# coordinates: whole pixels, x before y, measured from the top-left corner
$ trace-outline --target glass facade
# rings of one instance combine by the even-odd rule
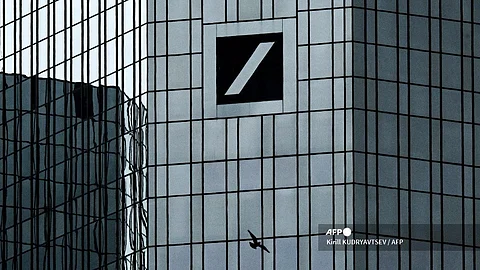
[[[149,74],[148,83],[149,107],[149,225],[149,244],[150,268],[172,267],[309,269],[352,268],[366,269],[478,268],[477,190],[478,128],[478,85],[476,81],[479,7],[475,1],[268,1],[209,1],[150,1],[148,22]],[[282,32],[283,44],[283,95],[280,103],[252,102],[245,106],[245,99],[232,96],[227,105],[218,95],[225,66],[229,60],[223,47],[229,37],[244,37]],[[394,237],[406,240],[406,244],[396,248],[343,246],[332,248],[321,247],[326,240],[324,228],[343,228],[352,227],[356,238]],[[260,236],[273,254],[257,252],[246,244],[251,240],[248,229]],[[231,54],[243,54],[242,49],[231,44]]]
[[[149,186],[148,213],[148,253],[150,269],[160,269],[169,266],[173,269],[199,268],[212,269],[316,269],[343,268],[354,263],[351,251],[318,251],[319,235],[318,224],[353,224],[353,90],[352,49],[352,5],[342,1],[320,1],[309,3],[305,1],[228,1],[221,0],[185,1],[150,1],[148,23],[149,76],[148,81],[148,182]],[[228,94],[242,75],[241,67],[255,58],[254,47],[273,42],[272,49],[255,69],[268,84],[253,75],[235,95]],[[252,249],[248,243],[251,239],[248,229],[260,239],[271,254]],[[277,54],[277,62],[271,66],[268,57]],[[277,91],[281,94],[268,94]]]
[[[406,239],[408,243],[395,251],[383,252],[384,248],[375,247],[355,252],[355,267],[374,269],[474,269],[479,267],[479,178],[478,174],[480,141],[478,114],[480,89],[478,81],[480,8],[477,1],[466,1],[433,0],[423,1],[353,1],[353,45],[354,167],[354,223],[366,225],[362,231],[375,235],[394,235]]]
[[[2,82],[5,87],[0,92],[3,102],[1,107],[2,117],[2,169],[0,173],[2,179],[1,196],[2,202],[1,239],[2,269],[35,269],[76,268],[82,265],[92,269],[106,266],[120,260],[124,253],[125,217],[124,213],[126,192],[122,177],[126,160],[122,137],[125,129],[125,122],[122,112],[117,106],[123,103],[123,94],[116,88],[94,88],[89,85],[78,83],[74,84],[56,80],[2,74]],[[108,230],[118,234],[107,234]]]
[[[2,264],[15,269],[35,261],[35,265],[62,268],[80,264],[101,267],[136,269],[471,269],[480,268],[480,236],[478,211],[480,200],[480,86],[477,77],[480,70],[480,3],[475,0],[153,0],[37,1],[5,1],[0,4],[0,66],[3,76],[2,134],[1,240]],[[55,205],[75,205],[68,199],[70,187],[59,179],[82,183],[77,198],[83,204],[78,231],[67,217],[77,211],[56,212],[58,219],[46,211]],[[404,244],[388,246],[328,245],[328,240],[338,239],[403,239]],[[75,158],[58,154],[82,150],[80,168],[68,164]],[[353,236],[327,236],[329,229],[352,228]],[[117,187],[100,186],[90,192],[87,183],[101,178]],[[77,250],[72,243],[52,241],[61,235],[80,246],[81,251],[64,254],[60,250]],[[88,215],[88,205],[115,197],[114,202],[90,208],[98,211]],[[252,232],[270,253],[251,247]],[[103,230],[87,227],[95,220],[105,220]],[[123,232],[109,238],[110,224]],[[27,215],[36,226],[19,225]],[[39,227],[63,221],[40,234]],[[28,157],[30,164],[19,171],[19,162]],[[97,109],[111,104],[112,115]],[[23,192],[36,192],[35,196],[19,196]],[[102,113],[116,120],[99,119]],[[77,133],[75,142],[65,139]],[[111,91],[118,91],[103,102]],[[101,238],[106,245],[95,244]]]
[[[2,162],[0,166],[1,182],[0,208],[2,212],[0,222],[1,239],[0,264],[2,269],[104,269],[144,269],[146,264],[146,118],[146,95],[142,96],[146,87],[146,1],[79,1],[13,0],[0,2],[0,67],[2,76],[0,112],[3,118],[0,129]]]

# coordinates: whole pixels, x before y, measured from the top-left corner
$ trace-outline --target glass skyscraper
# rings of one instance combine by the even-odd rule
[[[83,265],[88,268],[99,268],[119,261],[124,253],[125,217],[125,186],[121,180],[126,160],[122,137],[125,129],[125,118],[118,106],[124,100],[122,92],[115,88],[94,88],[85,84],[13,75],[2,74],[4,88],[0,93],[2,100],[2,169],[0,173],[2,180],[1,196],[2,200],[1,251],[3,269],[32,269],[77,268]],[[119,232],[112,235],[109,231]]]
[[[354,222],[358,224],[379,224],[369,227],[368,232],[384,235],[398,235],[408,241],[396,252],[382,252],[382,248],[355,253],[355,266],[374,268],[421,269],[475,269],[479,267],[479,177],[480,137],[479,132],[480,86],[476,78],[479,73],[479,37],[480,7],[478,1],[369,1],[354,3],[353,16],[353,45],[354,171]]]
[[[473,0],[176,0],[100,1],[38,1],[2,3],[1,43],[2,53],[0,65],[6,74],[23,74],[100,87],[116,87],[125,93],[125,101],[132,109],[129,130],[132,137],[123,149],[132,154],[126,186],[125,222],[130,228],[117,238],[128,243],[120,255],[127,269],[446,269],[480,269],[479,199],[480,195],[480,86],[477,77],[480,71],[480,2]],[[387,240],[390,245],[332,244],[329,240],[364,240]],[[352,234],[330,235],[331,229],[351,228]],[[269,252],[253,248],[252,233]]]
[[[1,161],[0,223],[1,239],[0,264],[2,269],[144,269],[146,264],[146,137],[146,109],[141,94],[146,86],[146,45],[145,40],[146,2],[134,1],[25,1],[18,0],[0,2],[0,68],[2,72],[1,83]]]
[[[148,6],[149,83],[148,87],[149,173],[149,259],[149,267],[231,269],[437,269],[473,269],[478,266],[478,171],[479,145],[478,124],[479,88],[475,78],[478,73],[480,6],[474,1],[268,1],[185,0],[181,1],[151,1]],[[406,240],[400,247],[326,246],[328,228],[352,228],[355,239],[389,238]],[[271,253],[250,249],[248,229],[261,239]]]

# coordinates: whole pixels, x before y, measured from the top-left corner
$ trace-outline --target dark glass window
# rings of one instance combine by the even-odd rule
[[[73,92],[75,105],[75,115],[80,118],[84,120],[90,119],[94,116],[92,92],[93,92],[92,86],[87,84],[81,83],[75,83]]]

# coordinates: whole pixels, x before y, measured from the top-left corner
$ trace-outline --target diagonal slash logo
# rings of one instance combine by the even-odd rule
[[[217,104],[230,104],[282,100],[283,96],[283,33],[268,33],[266,34],[248,35],[221,37],[217,37],[217,52],[216,50],[217,74],[216,82],[217,88]]]
[[[240,93],[245,85],[251,77],[262,61],[273,46],[274,42],[268,42],[264,43],[260,43],[241,71],[235,80],[229,88],[225,94],[226,95],[236,95]]]

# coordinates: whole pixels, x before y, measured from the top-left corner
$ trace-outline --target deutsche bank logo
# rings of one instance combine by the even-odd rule
[[[296,59],[297,54],[296,25],[296,19],[276,19],[262,21],[210,24],[204,26],[203,80],[204,84],[204,117],[209,118],[254,115],[288,112],[296,111],[297,80]]]
[[[216,76],[217,90],[217,104],[229,104],[277,100],[282,100],[283,94],[283,33],[272,33],[268,34],[225,37],[217,37],[217,43],[216,64],[217,72]]]

